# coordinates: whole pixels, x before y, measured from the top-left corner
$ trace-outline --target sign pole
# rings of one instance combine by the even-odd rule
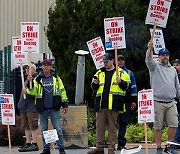
[[[31,69],[31,64],[32,56],[32,52],[30,50],[28,53],[29,57],[28,55],[29,59],[29,76],[32,76]],[[32,77],[30,80],[30,89],[32,89]]]
[[[23,70],[22,63],[20,66],[21,73],[21,77],[22,85],[23,89],[25,89],[24,79]],[[24,93],[23,95],[24,99],[26,99],[26,95]]]
[[[8,134],[9,146],[9,154],[12,154],[11,142],[10,133],[10,128],[9,124],[7,124],[8,130]]]
[[[116,77],[118,77],[119,76],[118,71],[118,58],[117,51],[117,47],[115,45],[115,59],[116,71]]]
[[[157,24],[158,23],[154,23],[154,25],[151,37],[149,44],[147,53],[147,57],[151,56],[150,55],[150,51],[152,47],[153,43],[153,40],[156,28]]]
[[[145,144],[146,154],[148,154],[148,150],[147,137],[147,125],[145,121],[144,123],[144,128],[145,140]]]

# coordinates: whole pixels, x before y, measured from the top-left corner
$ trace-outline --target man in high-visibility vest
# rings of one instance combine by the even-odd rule
[[[63,138],[63,134],[61,125],[60,120],[60,107],[62,106],[65,114],[68,110],[68,100],[64,86],[62,81],[58,75],[54,72],[51,70],[52,66],[52,61],[49,59],[44,59],[42,63],[42,67],[43,71],[33,80],[33,88],[31,89],[27,88],[24,92],[35,96],[36,100],[35,101],[36,108],[39,113],[40,121],[40,125],[41,129],[43,146],[43,150],[40,154],[50,154],[50,144],[45,142],[45,138],[44,137],[43,132],[48,130],[48,118],[50,117],[53,128],[57,130],[57,132],[59,140],[56,141],[59,150],[59,154],[65,154],[65,150]]]
[[[116,68],[115,70],[113,55],[110,53],[106,53],[103,58],[103,60],[105,67],[97,71],[93,78],[91,83],[92,89],[97,91],[96,94],[96,103],[95,107],[96,111],[96,148],[88,151],[87,153],[90,154],[104,154],[105,138],[105,133],[106,127],[108,130],[108,154],[115,154],[115,145],[117,137],[117,131],[116,129],[117,119],[119,112],[120,111],[124,112],[124,106],[126,90],[128,89],[130,81],[130,77],[129,76],[123,69],[119,68],[118,69],[118,75],[116,75]]]

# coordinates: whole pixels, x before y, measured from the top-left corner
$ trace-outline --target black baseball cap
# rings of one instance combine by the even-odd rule
[[[103,62],[108,62],[108,61],[113,59],[113,55],[110,53],[106,53],[103,57]]]

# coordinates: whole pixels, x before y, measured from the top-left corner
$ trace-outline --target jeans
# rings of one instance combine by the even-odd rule
[[[121,146],[119,147],[124,147],[126,144],[125,133],[126,135],[126,128],[128,124],[130,116],[131,110],[131,103],[127,103],[129,102],[125,103],[126,110],[127,111],[121,114],[119,114],[118,119],[119,128],[118,133],[118,147]]]
[[[178,122],[178,127],[177,127],[175,136],[174,140],[180,143],[180,112],[178,115],[178,120],[179,124]]]
[[[46,145],[45,140],[43,135],[43,131],[47,131],[48,129],[48,117],[50,116],[51,121],[53,128],[57,130],[57,132],[59,140],[56,141],[56,143],[60,150],[60,148],[63,148],[64,150],[63,134],[60,122],[60,113],[59,109],[58,111],[53,109],[49,109],[47,110],[43,110],[43,111],[40,115],[40,124],[42,137],[43,147],[45,149],[50,149],[50,145],[49,143],[47,144]]]

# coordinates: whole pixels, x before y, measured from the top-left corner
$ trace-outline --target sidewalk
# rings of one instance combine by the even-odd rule
[[[87,151],[90,149],[88,148],[86,149],[66,149],[66,154],[87,154]],[[142,145],[142,148],[140,152],[138,153],[141,154],[145,154],[145,144],[143,143],[128,143],[126,147],[129,148],[136,147],[140,145]],[[37,151],[33,152],[18,152],[18,147],[12,147],[12,154],[39,154],[42,150]],[[155,154],[156,150],[156,147],[154,143],[148,143],[148,148],[149,154]],[[0,154],[9,154],[9,147],[5,146],[6,147],[0,147]],[[59,154],[59,151],[56,149],[51,149],[51,154]],[[105,154],[109,153],[107,152],[107,148],[105,148]],[[116,151],[116,154],[120,154],[120,151]],[[164,148],[164,143],[163,146]]]
[[[65,150],[66,152],[66,154],[87,154],[87,153],[89,149],[69,149]],[[34,152],[18,152],[18,148],[17,147],[13,147],[12,150],[12,154],[38,154],[42,151],[41,150]],[[7,147],[0,147],[0,154],[9,154],[9,148]],[[148,152],[148,154],[154,154],[156,153],[156,149],[149,149]],[[51,149],[51,154],[59,154],[59,151],[55,149]],[[140,153],[139,151],[138,154],[145,154],[145,149],[141,149]],[[105,154],[108,154],[108,151],[106,147],[105,152]],[[116,151],[115,154],[120,154],[120,151]]]

